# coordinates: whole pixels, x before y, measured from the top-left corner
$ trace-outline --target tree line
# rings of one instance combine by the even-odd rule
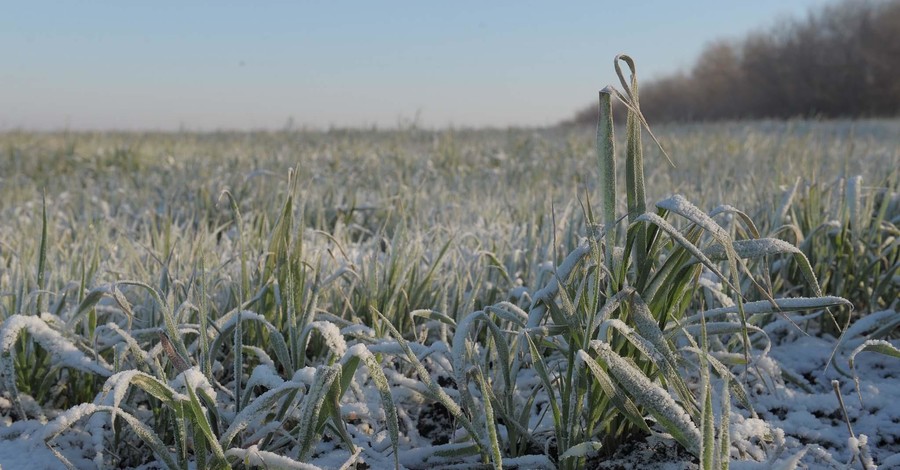
[[[805,18],[784,20],[766,30],[751,33],[738,41],[721,40],[708,44],[691,70],[647,82],[640,89],[641,110],[651,122],[806,117],[867,117],[900,115],[900,0],[845,0],[809,12]],[[574,122],[587,124],[596,122],[596,104],[575,114]]]

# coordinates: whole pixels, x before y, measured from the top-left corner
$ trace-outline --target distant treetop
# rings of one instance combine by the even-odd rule
[[[806,18],[781,21],[768,29],[751,33],[736,42],[719,40],[708,44],[689,73],[680,73],[647,82],[640,90],[641,109],[651,122],[806,117],[868,117],[900,115],[900,0],[844,0],[809,12]],[[597,116],[596,104],[577,113],[570,124],[594,124]]]

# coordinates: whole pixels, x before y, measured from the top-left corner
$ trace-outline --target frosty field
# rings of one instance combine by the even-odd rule
[[[755,122],[650,126],[675,167],[647,134],[635,136],[636,125],[615,127],[615,154],[610,152],[607,128],[589,129],[427,131],[423,130],[235,133],[3,133],[0,143],[0,468],[392,468],[847,468],[900,468],[900,120]]]

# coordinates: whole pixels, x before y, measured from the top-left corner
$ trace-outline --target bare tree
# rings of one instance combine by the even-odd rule
[[[895,116],[900,114],[900,0],[845,0],[809,12],[804,19],[782,20],[766,30],[751,33],[738,42],[714,41],[705,48],[689,74],[680,73],[658,79],[642,86],[641,101],[645,115],[657,121],[759,118],[784,118],[796,116]],[[579,112],[574,121],[589,123],[596,119],[596,110],[592,107]]]

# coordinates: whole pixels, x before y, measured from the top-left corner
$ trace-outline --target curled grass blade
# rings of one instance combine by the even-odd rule
[[[628,217],[629,222],[633,222],[637,217],[646,212],[646,197],[644,183],[644,175],[643,152],[641,141],[641,124],[638,116],[640,112],[636,66],[633,60],[628,55],[619,55],[614,62],[618,76],[630,99],[633,107],[629,107],[626,117],[626,193]],[[648,248],[648,238],[647,227],[643,225],[634,225],[633,230],[629,230],[629,238],[633,239],[634,245],[631,252],[634,256],[636,269],[638,273],[637,286],[643,286],[651,266],[647,264]],[[629,88],[619,67],[619,61],[625,62],[631,70],[631,87]]]
[[[347,344],[340,332],[340,329],[333,323],[325,321],[315,321],[308,324],[301,332],[299,338],[299,344],[300,350],[305,350],[309,341],[311,333],[315,330],[323,339],[327,348],[332,352],[334,358],[340,358],[347,352]]]
[[[632,71],[632,75],[634,75],[634,62],[632,58],[624,54],[619,54],[614,60],[614,65],[621,84],[626,91],[626,95],[623,96],[618,90],[612,89],[617,98],[631,111],[644,127],[657,145],[670,165],[675,168],[675,165],[650,128],[648,123],[641,112],[636,102],[636,94],[633,94],[632,91],[625,80],[618,62],[623,61],[627,63]]]
[[[849,362],[860,403],[862,403],[862,396],[860,390],[858,374],[855,369],[855,358],[860,353],[870,351],[896,358],[900,358],[900,350],[888,341],[882,340],[867,340],[853,351],[849,358]]]

